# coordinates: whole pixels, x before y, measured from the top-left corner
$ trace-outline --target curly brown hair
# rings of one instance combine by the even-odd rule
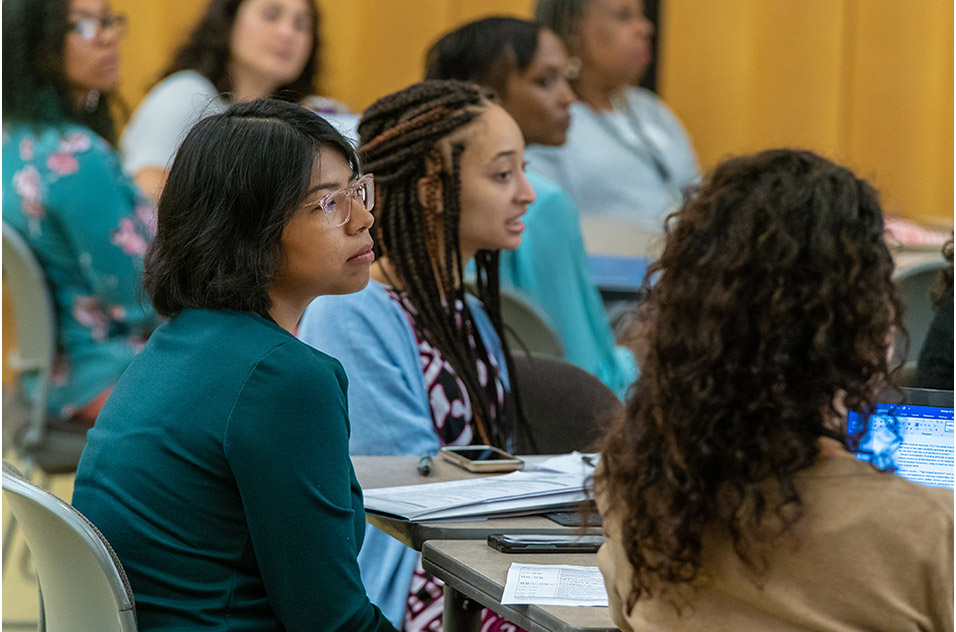
[[[595,489],[622,530],[624,548],[634,572],[627,610],[645,595],[678,595],[670,589],[693,584],[701,572],[702,533],[715,526],[729,535],[739,558],[758,575],[765,570],[765,547],[801,519],[803,510],[794,475],[815,463],[821,436],[846,441],[845,423],[839,428],[839,401],[849,409],[865,413],[891,374],[887,353],[903,309],[891,278],[894,264],[884,240],[883,216],[876,191],[848,170],[807,151],[775,150],[729,160],[716,167],[668,220],[666,245],[662,256],[649,267],[647,281],[653,280],[641,312],[645,327],[640,337],[641,373],[624,413],[602,440],[602,467],[595,477]]]

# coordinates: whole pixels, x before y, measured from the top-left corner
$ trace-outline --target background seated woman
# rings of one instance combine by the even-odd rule
[[[591,277],[576,205],[558,185],[535,173],[533,161],[525,172],[537,195],[524,218],[526,229],[518,249],[500,252],[500,283],[518,288],[549,316],[559,332],[567,360],[591,372],[622,396],[637,375],[633,356],[627,348],[617,347],[601,297]],[[561,40],[551,31],[532,22],[506,17],[492,17],[471,22],[443,36],[429,49],[426,58],[426,78],[468,80],[495,89],[503,108],[515,119],[528,145],[558,146],[564,144],[570,120],[568,109],[574,97],[564,75],[568,58]]]
[[[163,73],[163,77],[149,92],[134,113],[121,138],[124,165],[148,195],[158,197],[176,149],[190,127],[202,117],[223,111],[231,103],[269,97],[295,102],[306,100],[314,93],[314,83],[319,61],[319,12],[314,0],[211,0],[195,28]]]
[[[859,460],[847,448],[846,410],[866,413],[890,376],[890,346],[900,325],[901,303],[892,279],[893,261],[884,240],[883,216],[875,191],[851,172],[809,152],[777,150],[727,161],[716,168],[669,222],[664,252],[647,273],[656,279],[643,310],[644,328],[639,348],[642,371],[626,411],[603,440],[603,456],[595,481],[607,539],[599,554],[614,620],[622,630],[945,630],[953,627],[953,491],[920,486]]]
[[[155,312],[139,298],[143,254],[155,231],[155,210],[120,168],[109,101],[118,81],[120,42],[125,32],[125,17],[114,12],[106,0],[6,0],[2,3],[3,37],[2,109],[3,115],[2,168],[3,221],[22,235],[41,265],[52,296],[56,323],[56,354],[46,407],[50,417],[68,419],[82,431],[91,426],[114,384],[158,322]]]
[[[349,143],[323,119],[295,104],[263,100],[236,105],[197,124],[182,143],[160,201],[158,234],[147,255],[145,285],[158,312],[168,317],[120,380],[90,435],[76,476],[73,502],[109,539],[127,571],[137,604],[140,630],[376,631],[393,629],[365,593],[356,559],[366,529],[362,496],[348,454],[347,379],[340,362],[298,341],[291,333],[309,302],[318,295],[355,292],[366,286],[373,257],[371,236],[373,192]]]

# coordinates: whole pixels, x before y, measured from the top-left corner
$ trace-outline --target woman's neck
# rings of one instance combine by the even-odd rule
[[[573,86],[576,94],[579,99],[596,111],[608,111],[613,110],[613,95],[624,86],[607,82],[592,73],[582,73]]]
[[[229,71],[232,87],[232,102],[239,102],[251,101],[260,98],[269,98],[279,86],[273,81],[266,80],[260,76],[234,64],[229,64]]]
[[[269,294],[272,304],[268,311],[269,316],[281,327],[292,334],[296,336],[298,325],[310,300],[303,301],[299,300],[293,300],[274,290],[269,290]]]

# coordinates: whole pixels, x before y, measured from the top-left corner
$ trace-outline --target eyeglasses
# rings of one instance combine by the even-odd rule
[[[374,207],[375,197],[373,176],[367,173],[351,183],[348,187],[329,193],[321,198],[317,204],[325,213],[330,226],[335,227],[342,226],[350,220],[351,216],[352,201],[356,199],[360,200],[366,210],[371,211]]]
[[[124,14],[110,14],[102,17],[86,17],[75,20],[69,23],[69,29],[78,35],[83,40],[88,42],[96,40],[100,35],[110,30],[116,29],[121,37],[125,34],[127,23],[127,16]]]

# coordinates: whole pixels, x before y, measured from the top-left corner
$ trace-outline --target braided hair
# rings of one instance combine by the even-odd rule
[[[359,124],[359,153],[364,167],[375,176],[377,206],[374,228],[376,257],[386,256],[416,314],[416,321],[429,343],[440,351],[465,386],[470,401],[477,435],[486,443],[507,449],[519,432],[533,449],[534,443],[521,408],[513,362],[505,337],[500,308],[498,251],[480,250],[475,257],[477,275],[476,290],[500,339],[510,379],[511,390],[503,410],[496,410],[482,390],[476,362],[490,368],[488,354],[464,298],[462,257],[459,242],[461,157],[467,146],[461,132],[480,117],[493,102],[491,94],[473,84],[456,81],[424,81],[377,100],[365,111]],[[513,402],[514,420],[508,418],[508,398]],[[463,306],[459,316],[455,304]]]

